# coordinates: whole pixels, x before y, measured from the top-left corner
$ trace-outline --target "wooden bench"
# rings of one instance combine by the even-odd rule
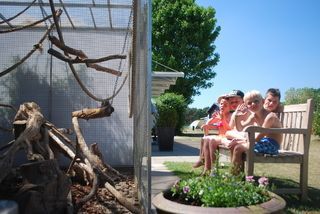
[[[276,193],[295,194],[301,194],[301,200],[307,200],[308,175],[309,148],[311,137],[313,113],[314,109],[314,103],[312,99],[308,99],[306,103],[303,104],[289,105],[284,106],[284,110],[278,115],[284,128],[272,128],[268,129],[251,125],[244,130],[248,133],[249,149],[245,158],[245,171],[246,175],[254,175],[254,163],[282,163],[299,164],[300,168],[299,188],[276,189]],[[283,133],[283,140],[280,147],[279,155],[268,155],[258,154],[253,151],[256,133],[260,132],[267,133]],[[220,149],[224,151],[224,148]]]

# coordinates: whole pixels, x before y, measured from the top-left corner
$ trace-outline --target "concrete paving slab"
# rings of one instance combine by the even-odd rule
[[[172,151],[159,151],[157,144],[152,144],[152,152],[151,165],[152,173],[151,171],[152,181],[151,192],[152,198],[157,194],[162,191],[171,187],[174,182],[178,180],[178,177],[173,174],[170,170],[169,171],[163,163],[167,161],[182,162],[194,162],[198,160],[199,148],[201,137],[190,137],[176,136],[174,145]],[[156,213],[156,209],[152,206],[151,213]]]

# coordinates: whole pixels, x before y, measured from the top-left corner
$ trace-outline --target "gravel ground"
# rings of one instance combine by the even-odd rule
[[[118,202],[114,196],[104,187],[98,189],[97,195],[77,209],[74,210],[75,213],[89,213],[95,214],[116,213],[127,214],[132,213],[128,209]],[[120,193],[134,204],[136,208],[140,209],[137,194],[136,187],[134,183],[133,169],[117,169],[124,175],[126,175],[126,179],[124,179],[116,183],[115,187]],[[74,205],[76,205],[76,201],[81,198],[85,195],[87,195],[91,188],[92,187],[86,186],[82,186],[79,184],[73,183],[71,188],[72,192],[72,196]]]

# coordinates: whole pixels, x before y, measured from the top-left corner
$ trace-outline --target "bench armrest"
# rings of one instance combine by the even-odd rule
[[[303,128],[265,128],[258,126],[249,126],[244,129],[245,132],[252,133],[258,132],[259,133],[263,132],[264,133],[275,133],[292,134],[307,134],[308,130]]]
[[[307,129],[301,128],[265,128],[258,126],[249,126],[244,129],[244,130],[248,135],[248,146],[247,157],[248,161],[251,161],[253,157],[254,153],[254,151],[253,150],[256,139],[255,138],[255,133],[274,133],[293,134],[298,134],[307,135],[308,131]]]

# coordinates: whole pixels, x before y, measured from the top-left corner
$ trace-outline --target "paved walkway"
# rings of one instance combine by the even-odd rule
[[[175,142],[173,147],[173,151],[159,151],[157,143],[152,145],[152,170],[151,174],[152,178],[152,183],[151,190],[152,198],[158,193],[164,190],[169,188],[178,178],[171,172],[162,164],[166,161],[172,161],[179,162],[177,161],[185,162],[183,161],[190,162],[194,162],[198,160],[199,150],[200,141],[201,137],[191,137],[175,136]],[[153,208],[152,210],[154,213],[155,211]]]

